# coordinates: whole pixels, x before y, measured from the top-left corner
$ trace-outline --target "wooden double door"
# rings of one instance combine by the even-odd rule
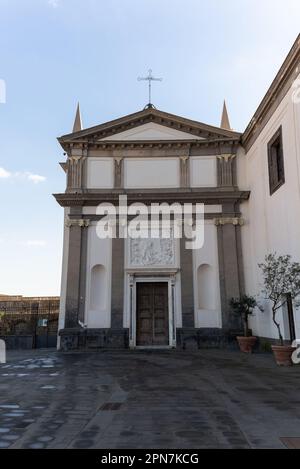
[[[136,346],[162,346],[169,345],[169,319],[168,296],[168,282],[137,282],[136,287]]]

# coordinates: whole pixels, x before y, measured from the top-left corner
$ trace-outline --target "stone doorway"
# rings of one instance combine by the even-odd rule
[[[136,286],[136,346],[169,346],[169,317],[168,294],[168,282],[138,282]]]

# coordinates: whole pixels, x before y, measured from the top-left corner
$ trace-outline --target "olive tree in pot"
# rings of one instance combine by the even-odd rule
[[[256,337],[252,336],[252,334],[249,328],[249,316],[253,314],[253,310],[258,305],[254,297],[245,294],[239,298],[231,298],[230,305],[232,309],[237,315],[241,316],[243,322],[244,336],[237,336],[237,340],[241,351],[245,353],[251,353],[256,341]]]
[[[284,341],[281,329],[281,325],[278,319],[278,311],[283,307],[288,293],[293,301],[299,295],[300,287],[300,264],[296,262],[292,262],[291,255],[278,255],[274,252],[265,256],[264,263],[258,264],[262,272],[263,278],[264,288],[262,293],[271,301],[272,319],[277,329],[280,344],[271,346],[277,363],[282,366],[288,366],[292,365],[291,355],[295,349]]]

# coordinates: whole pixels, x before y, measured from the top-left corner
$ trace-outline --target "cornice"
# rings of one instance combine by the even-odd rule
[[[60,162],[59,164],[65,173],[67,172],[67,162]]]
[[[249,150],[255,141],[282,100],[290,88],[293,82],[300,73],[300,34],[299,34],[289,53],[272,83],[243,134],[242,137],[242,143],[247,152]]]
[[[150,122],[152,122],[191,134],[191,141],[193,136],[203,138],[209,140],[217,137],[221,139],[231,139],[235,140],[240,139],[241,134],[237,132],[227,130],[216,127],[160,111],[156,109],[148,109],[96,126],[77,132],[65,135],[58,138],[59,142],[65,150],[71,143],[87,144],[97,143],[101,140],[114,135]]]
[[[132,191],[128,192],[115,190],[77,193],[67,193],[53,194],[56,200],[62,207],[79,206],[95,206],[104,202],[118,205],[120,195],[127,195],[128,205],[139,201],[146,204],[167,202],[170,203],[176,202],[183,203],[204,203],[211,204],[234,203],[249,199],[250,191],[229,190],[215,189],[192,190],[160,191],[156,190],[140,191]]]
[[[214,139],[208,139],[198,140],[194,139],[188,140],[153,140],[149,141],[145,140],[129,141],[115,140],[104,140],[95,142],[93,141],[78,140],[75,142],[64,142],[62,145],[67,152],[71,147],[80,148],[88,148],[89,150],[106,149],[134,149],[145,148],[154,149],[177,148],[204,148],[211,147],[216,148],[222,145],[238,145],[240,141],[240,138],[218,138]]]

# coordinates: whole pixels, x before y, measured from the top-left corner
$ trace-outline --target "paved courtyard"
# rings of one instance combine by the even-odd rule
[[[196,352],[172,351],[107,351],[91,353],[72,353],[64,354],[49,351],[8,352],[8,363],[0,366],[0,448],[226,448],[284,448],[281,437],[300,437],[300,367],[279,368],[274,364],[272,356],[267,354],[243,355],[238,352],[207,350]]]

